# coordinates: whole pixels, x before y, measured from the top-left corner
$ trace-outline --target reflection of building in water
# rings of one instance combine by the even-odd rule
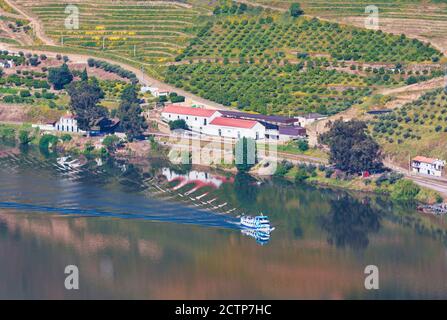
[[[232,177],[228,178],[223,176],[215,175],[205,172],[201,172],[193,170],[185,174],[179,174],[175,172],[169,168],[162,168],[162,174],[166,177],[169,182],[178,181],[179,183],[172,189],[176,190],[181,188],[186,185],[190,184],[194,184],[195,186],[189,193],[193,192],[204,187],[211,187],[217,190],[224,183],[234,183],[234,178]]]
[[[255,239],[258,244],[263,245],[267,244],[269,242],[270,238],[270,233],[252,229],[242,229],[241,232],[243,234],[251,237]]]

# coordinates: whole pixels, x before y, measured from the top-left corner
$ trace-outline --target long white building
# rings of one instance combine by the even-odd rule
[[[189,129],[195,132],[212,136],[218,136],[226,138],[239,139],[244,137],[259,140],[270,139],[284,142],[293,139],[306,137],[306,130],[300,127],[294,126],[295,119],[276,116],[267,116],[252,114],[198,108],[169,105],[163,109],[161,116],[164,121],[169,122],[179,120],[184,120]]]

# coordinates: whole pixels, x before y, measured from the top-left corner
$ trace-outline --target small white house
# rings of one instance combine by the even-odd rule
[[[446,162],[442,160],[424,157],[422,156],[418,156],[413,159],[412,160],[411,164],[412,170],[414,173],[423,174],[440,177],[443,173],[444,167],[445,169]]]
[[[162,90],[156,87],[153,87],[145,86],[141,88],[141,92],[143,93],[150,92],[152,96],[157,97],[163,96],[167,96],[171,93],[170,92],[166,90]]]
[[[62,116],[58,122],[56,122],[55,126],[55,130],[57,131],[73,133],[84,133],[86,132],[79,129],[77,121],[74,116],[70,115],[64,115],[66,116]]]

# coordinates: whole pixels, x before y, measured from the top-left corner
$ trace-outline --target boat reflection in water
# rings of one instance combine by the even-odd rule
[[[270,238],[270,232],[260,231],[262,230],[248,229],[242,229],[241,232],[243,234],[250,237],[254,238],[258,244],[263,245],[267,244],[269,242]]]
[[[242,229],[241,232],[245,235],[252,237],[256,239],[257,243],[263,245],[268,243],[270,239],[270,233],[276,228],[271,227],[270,223],[269,218],[261,213],[260,216],[253,217],[249,216],[242,216],[240,219],[240,225]]]

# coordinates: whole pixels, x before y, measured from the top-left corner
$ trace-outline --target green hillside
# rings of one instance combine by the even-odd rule
[[[439,58],[440,54],[437,50],[419,41],[385,33],[345,26],[316,19],[306,19],[288,20],[281,16],[269,15],[265,17],[238,17],[220,19],[213,23],[209,23],[199,33],[198,37],[192,40],[190,45],[178,59],[183,59],[201,57],[227,57],[231,58],[248,57],[258,59],[281,58],[285,57],[296,60],[296,53],[327,55],[337,60],[350,60],[366,62],[384,62],[388,63],[403,62],[421,62]]]
[[[428,44],[402,36],[348,26],[307,18],[292,19],[288,14],[272,13],[249,7],[246,11],[232,14],[221,14],[222,10],[197,31],[197,35],[185,50],[167,70],[165,76],[166,81],[209,99],[226,105],[257,112],[292,115],[315,111],[327,114],[334,114],[361,102],[377,88],[402,85],[423,81],[444,74],[439,64],[442,54]]]
[[[371,131],[374,138],[379,141],[387,154],[395,157],[402,164],[408,163],[408,156],[421,155],[447,159],[447,94],[445,89],[441,88],[425,94],[419,99],[400,108],[389,114],[376,117],[371,123]]]

